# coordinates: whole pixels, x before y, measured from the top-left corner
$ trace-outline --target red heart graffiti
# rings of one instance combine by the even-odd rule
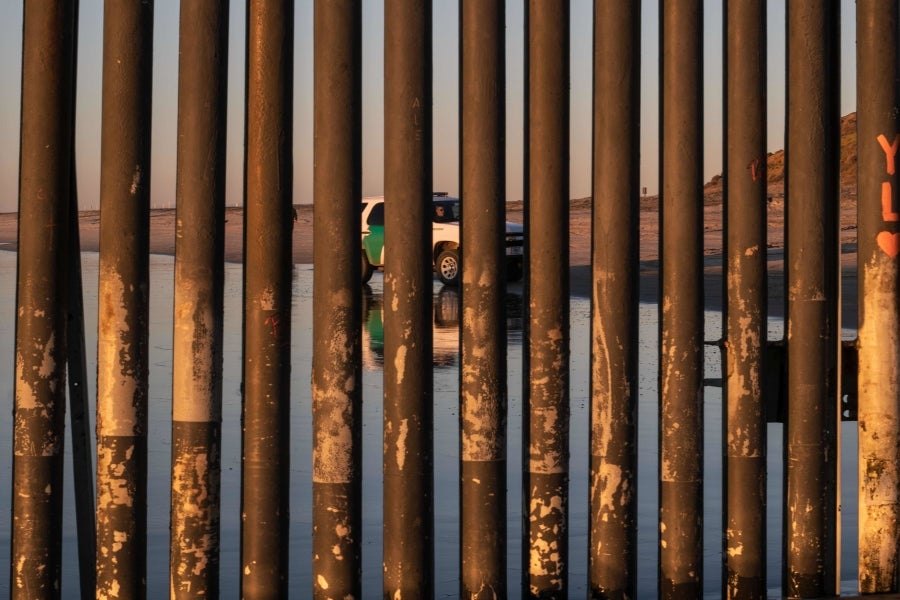
[[[895,258],[900,252],[900,233],[892,233],[885,231],[883,231],[878,234],[876,239],[879,247],[891,258]]]

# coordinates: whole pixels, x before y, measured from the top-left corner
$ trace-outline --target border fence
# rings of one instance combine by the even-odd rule
[[[767,339],[766,32],[766,0],[725,2],[724,294],[722,475],[703,473],[703,347],[703,0],[660,0],[660,252],[658,594],[669,599],[703,597],[703,528],[722,527],[723,598],[765,598],[767,549],[782,545],[782,595],[815,599],[839,594],[839,427],[842,417],[859,420],[859,592],[899,594],[900,486],[900,215],[896,161],[900,138],[900,7],[896,1],[857,0],[858,204],[858,340],[843,344],[840,325],[839,10],[834,0],[787,1],[785,338]],[[460,0],[460,190],[463,197],[459,414],[460,481],[460,597],[567,598],[570,530],[588,529],[588,594],[593,598],[636,597],[638,428],[640,0],[594,1],[593,55],[593,205],[589,448],[569,448],[569,2],[526,0],[524,141],[526,230],[523,337],[522,588],[508,589],[506,486],[508,403],[505,322],[505,10],[503,0]],[[75,175],[74,124],[78,3],[70,0],[29,0],[24,6],[10,586],[12,598],[58,598],[62,560],[62,487],[66,405],[71,416],[82,598],[143,598],[146,593],[150,112],[153,2],[105,2],[95,471],[91,464]],[[230,3],[226,0],[181,2],[178,115],[171,494],[170,596],[218,597],[219,588],[227,37]],[[315,0],[314,93],[313,492],[312,595],[318,598],[362,598],[362,309],[359,202],[362,188],[362,3],[358,0]],[[432,14],[429,0],[385,0],[385,221],[383,598],[431,597],[435,594],[434,541],[431,221],[427,210],[432,192]],[[247,1],[240,595],[249,598],[287,597],[291,294],[293,0]],[[783,538],[767,541],[766,426],[784,421]],[[568,512],[569,477],[589,477],[589,522],[573,523]],[[724,496],[722,521],[704,522],[703,488],[721,484]],[[571,451],[591,453],[589,473],[569,473]]]

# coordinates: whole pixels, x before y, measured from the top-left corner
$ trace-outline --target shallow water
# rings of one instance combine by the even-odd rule
[[[458,335],[455,328],[458,317],[457,294],[434,282],[435,313],[434,431],[436,571],[437,597],[457,597],[459,576],[458,495]],[[148,543],[148,598],[161,598],[168,593],[168,534],[172,342],[173,258],[151,255],[150,368]],[[291,590],[294,597],[308,596],[311,585],[311,437],[310,376],[312,345],[312,267],[297,264],[294,274],[291,393]],[[226,266],[223,410],[221,589],[224,597],[237,597],[239,560],[241,309],[241,265]],[[381,274],[376,274],[367,293],[364,338],[363,458],[364,462],[363,571],[365,597],[381,596],[381,432]],[[588,298],[572,297],[571,301],[570,582],[573,597],[584,596],[587,585],[587,540],[590,307]],[[656,596],[657,516],[657,307],[641,304],[639,435],[639,554],[642,558],[638,586],[638,597]],[[522,339],[521,284],[508,289],[509,366],[508,483],[509,586],[511,591],[519,590],[521,513]],[[709,599],[721,596],[721,388],[705,388],[705,474],[704,588]],[[0,413],[0,479],[5,490],[11,481],[15,275],[16,253],[0,251],[0,401],[6,407]],[[854,592],[856,587],[856,423],[842,426],[842,593]],[[776,424],[769,427],[769,587],[772,597],[780,596],[780,560],[782,427]],[[92,420],[96,377],[97,253],[83,253],[89,383]],[[77,596],[77,573],[71,467],[67,465],[64,552],[63,598]],[[0,564],[9,564],[10,494],[0,492]],[[707,347],[706,378],[720,378],[718,349]],[[719,338],[721,313],[706,312],[707,340]],[[0,578],[0,596],[8,596],[9,582],[5,573]],[[780,336],[781,323],[770,322],[770,338]]]

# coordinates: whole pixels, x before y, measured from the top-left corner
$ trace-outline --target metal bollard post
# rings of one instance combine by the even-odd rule
[[[294,0],[250,0],[247,7],[246,108],[244,257],[244,324],[242,476],[241,589],[244,598],[287,597],[288,591],[290,371],[291,363],[292,173],[292,129]]]
[[[169,578],[171,598],[215,597],[219,595],[219,535],[222,395],[226,110],[229,6],[225,0],[182,1],[180,19],[179,96],[176,195],[176,233],[173,356],[172,471]]]
[[[839,7],[837,2],[821,0],[788,3],[788,80],[791,86],[788,98],[786,153],[787,195],[787,339],[788,413],[785,436],[784,594],[789,597],[819,597],[837,594],[839,573],[837,547],[839,516],[837,510],[840,349],[838,212],[839,208]]]
[[[594,2],[594,129],[592,266],[591,369],[591,455],[590,488],[589,581],[591,598],[636,598],[637,560],[637,486],[638,452],[637,444],[638,380],[639,225],[640,21],[641,1],[613,2],[598,0]]]
[[[361,142],[362,21],[360,0],[316,1],[314,8],[314,109],[315,115],[314,228],[313,351],[312,390],[313,430],[313,593],[316,598],[361,598],[362,502],[362,310],[360,254]]]
[[[148,395],[149,233],[153,2],[106,2],[104,10],[103,79],[103,103],[101,153],[101,194],[97,414],[97,597],[116,595],[121,598],[143,598],[146,591],[147,431]]]
[[[900,516],[900,463],[900,372],[897,367],[900,359],[900,307],[897,258],[900,248],[900,208],[897,201],[898,180],[895,163],[900,140],[900,82],[900,65],[897,54],[900,13],[897,3],[859,0],[857,4],[858,200],[858,264],[859,334],[858,338],[859,520],[859,588],[862,593],[897,593],[900,573],[898,558],[898,520]]]
[[[523,570],[523,597],[566,597],[568,586],[569,375],[569,161],[569,1],[549,2],[530,0],[526,6],[526,237],[526,333],[523,345]]]
[[[503,1],[463,0],[460,10],[461,66],[461,193],[464,206],[462,228],[462,333],[460,383],[460,414],[461,434],[460,481],[461,509],[460,530],[461,598],[505,598],[507,594],[507,508],[506,498],[507,452],[506,448],[507,400],[505,273],[505,9]]]
[[[765,399],[765,352],[767,343],[766,216],[767,181],[766,172],[766,3],[762,0],[737,0],[725,5],[726,108],[725,171],[725,279],[726,283],[724,367],[723,372],[726,378],[724,412],[725,449],[724,475],[723,598],[765,598],[767,593],[766,576],[766,464],[767,424]]]
[[[24,8],[23,53],[16,310],[14,427],[10,594],[10,598],[59,598],[62,556],[62,499],[66,390],[66,282],[68,229],[74,116],[72,96],[74,91],[75,11],[71,2],[25,3]]]
[[[384,282],[385,323],[384,396],[384,571],[383,588],[385,597],[432,597],[434,588],[433,427],[431,202],[432,190],[432,13],[430,0],[386,0],[385,5],[385,270]]]
[[[661,237],[662,241],[659,388],[660,399],[659,562],[659,590],[662,598],[694,598],[702,595],[703,567],[702,541],[703,537],[703,349],[704,335],[702,279],[703,275],[702,82],[702,0],[664,1],[659,5],[662,18],[661,46],[662,132],[661,181]]]

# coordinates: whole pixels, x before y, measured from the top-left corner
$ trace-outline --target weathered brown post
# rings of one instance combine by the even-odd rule
[[[241,592],[244,598],[287,597],[288,591],[289,469],[292,231],[292,129],[294,0],[249,0],[247,10],[245,170],[243,419],[241,505]]]
[[[591,321],[591,443],[589,565],[589,583],[591,598],[636,598],[637,552],[637,432],[638,382],[639,220],[640,27],[640,0],[614,2],[594,1],[593,148],[592,316]]]
[[[506,502],[507,452],[506,448],[507,394],[505,291],[505,42],[505,6],[503,0],[462,0],[460,11],[461,67],[460,109],[461,121],[461,193],[464,206],[462,228],[462,330],[460,386],[461,455],[460,460],[460,530],[461,598],[503,598],[507,597]]]
[[[314,107],[315,121],[314,220],[313,357],[312,384],[313,436],[313,591],[316,598],[361,598],[362,498],[362,353],[362,324],[360,248],[361,142],[362,17],[360,0],[316,0],[314,7]]]
[[[384,409],[384,544],[383,589],[385,597],[432,597],[434,589],[433,505],[433,416],[431,207],[432,187],[432,13],[430,0],[386,0],[385,5],[385,265],[384,288],[385,310]]]
[[[224,255],[226,111],[229,6],[225,0],[182,1],[180,24],[178,136],[176,190],[176,231],[173,360],[172,469],[170,543],[170,598],[218,597],[219,593],[219,508],[220,492]]]
[[[530,0],[526,6],[525,28],[526,32],[526,174],[525,219],[528,244],[526,250],[526,333],[523,345],[523,588],[522,597],[566,597],[568,588],[569,374],[569,161],[569,1],[549,2]]]
[[[837,536],[838,518],[837,506],[838,406],[840,363],[838,208],[839,204],[839,7],[837,2],[820,0],[788,2],[787,78],[790,83],[787,118],[787,246],[788,414],[785,435],[784,595],[791,597],[820,597],[838,594]]]
[[[68,227],[74,117],[72,95],[74,90],[75,12],[71,2],[46,1],[24,4],[19,201],[18,262],[17,266],[12,524],[12,543],[10,565],[10,598],[58,598],[60,593],[62,528],[62,495],[66,394],[66,283]]]
[[[900,211],[897,192],[896,154],[900,143],[900,64],[897,53],[900,16],[897,3],[859,0],[857,4],[857,50],[858,212],[859,334],[858,338],[859,516],[859,588],[862,593],[897,593],[900,574],[898,562],[898,520],[900,516],[900,347],[900,288],[898,284],[897,256],[900,251]]]
[[[97,412],[97,597],[143,598],[146,586],[146,551],[148,359],[149,235],[153,6],[151,2],[106,2],[104,10],[103,85],[101,152],[101,195]]]
[[[725,443],[724,479],[723,598],[765,598],[767,593],[766,570],[766,465],[767,424],[765,398],[765,350],[767,341],[766,220],[767,179],[766,170],[766,2],[762,0],[736,0],[725,4],[725,61],[726,87],[725,110],[725,216],[726,280],[724,368],[726,375],[724,417]]]
[[[661,234],[662,242],[659,389],[660,398],[659,563],[659,594],[665,598],[694,598],[702,595],[703,567],[702,539],[703,525],[703,352],[704,332],[703,309],[703,220],[702,9],[702,0],[661,1],[661,21],[662,154],[661,159]]]

